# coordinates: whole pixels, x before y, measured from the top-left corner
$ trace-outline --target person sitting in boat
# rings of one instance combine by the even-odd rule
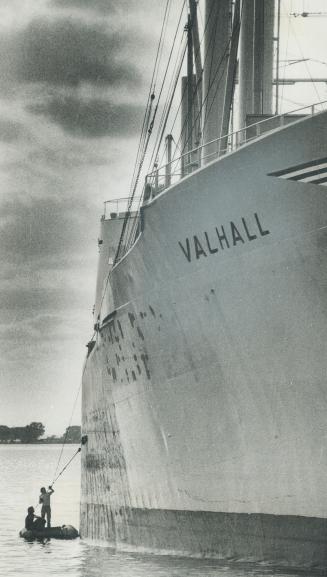
[[[25,519],[25,528],[28,530],[39,530],[44,528],[45,524],[45,520],[38,516],[34,514],[34,508],[35,507],[31,506],[27,509],[28,514]]]
[[[42,519],[46,519],[44,518],[47,517],[47,527],[51,527],[51,512],[50,499],[51,495],[54,491],[52,487],[53,486],[49,486],[47,491],[44,486],[40,490],[39,503],[42,504],[41,513],[41,514]]]

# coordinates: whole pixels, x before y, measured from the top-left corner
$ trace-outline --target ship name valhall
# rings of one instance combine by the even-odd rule
[[[186,238],[184,242],[179,241],[178,243],[187,261],[190,262],[194,259],[204,258],[230,248],[236,247],[245,243],[255,241],[266,235],[271,234],[269,230],[265,228],[257,213],[253,213],[255,214],[250,218],[241,217],[240,221],[236,223],[232,221],[226,226],[221,225],[217,226],[209,233],[205,231],[201,236],[194,235],[192,239]]]

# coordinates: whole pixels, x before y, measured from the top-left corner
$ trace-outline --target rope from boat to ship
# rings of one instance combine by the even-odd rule
[[[69,460],[62,469],[56,477],[56,473],[54,474],[52,483],[48,487],[52,487],[56,482],[62,474],[68,467],[75,457],[81,452],[82,448],[83,445],[87,443],[88,438],[87,435],[83,435],[81,439],[80,446]],[[34,507],[35,511],[40,505],[39,501]],[[57,467],[58,469],[58,464]]]
[[[53,477],[54,479],[56,475],[60,464],[61,459],[66,442],[69,428],[71,426],[73,415],[75,411],[79,395],[81,390],[82,384],[82,380],[81,380],[78,388],[76,396],[74,401],[72,410],[68,426],[66,430],[59,457],[57,463]]]
[[[77,455],[77,454],[81,452],[81,447],[79,447],[75,453],[73,455],[62,469],[59,474],[55,477],[51,484],[52,487],[54,484],[59,478],[62,474],[67,468],[73,460]],[[82,441],[81,444],[84,444]]]

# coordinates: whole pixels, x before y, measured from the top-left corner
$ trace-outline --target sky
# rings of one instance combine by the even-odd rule
[[[80,382],[87,342],[91,336],[96,273],[98,228],[104,201],[113,197],[128,196],[137,140],[143,116],[150,75],[160,28],[160,19],[156,21],[155,10],[162,10],[162,2],[123,0],[0,0],[0,257],[1,261],[0,343],[0,424],[11,426],[40,421],[46,425],[46,434],[61,434],[68,425]],[[79,423],[78,404],[73,423]]]
[[[0,424],[10,426],[27,424],[33,420],[45,423],[47,435],[63,433],[69,422],[80,384],[87,343],[92,334],[99,222],[105,200],[128,196],[138,141],[166,0],[0,0],[0,271],[0,348]],[[304,56],[324,55],[325,38],[322,32],[327,19],[293,19],[299,31],[295,41],[289,24],[283,26],[285,37],[283,52],[301,58],[300,42],[304,44]],[[323,10],[323,0],[288,1],[281,4],[285,11]],[[312,63],[312,74],[327,76],[326,63]],[[311,100],[327,97],[325,85],[319,85]],[[175,0],[169,27],[173,27],[181,0]],[[292,105],[306,103],[293,96],[291,88],[288,97]],[[80,421],[78,400],[72,422],[77,425]]]

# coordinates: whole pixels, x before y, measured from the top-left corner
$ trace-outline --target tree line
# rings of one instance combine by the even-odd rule
[[[71,426],[67,427],[65,432],[62,437],[51,436],[41,439],[45,432],[45,426],[40,422],[33,422],[28,425],[21,427],[9,427],[4,425],[0,425],[0,443],[59,443],[64,441],[68,443],[79,443],[81,439],[81,426]]]

